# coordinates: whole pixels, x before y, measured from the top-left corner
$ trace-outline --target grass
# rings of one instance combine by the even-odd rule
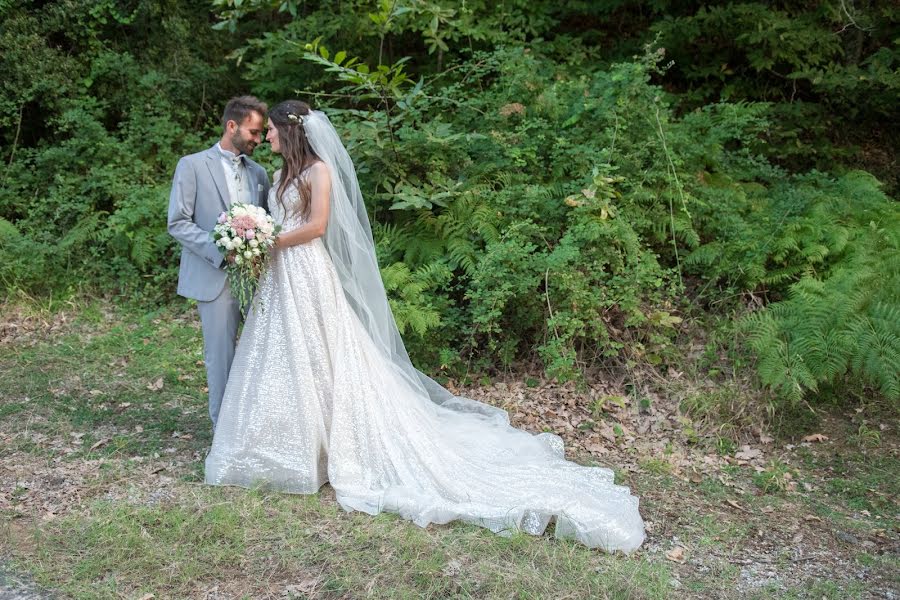
[[[700,598],[859,597],[898,585],[896,555],[884,550],[896,541],[897,455],[887,451],[891,437],[883,431],[875,448],[870,434],[860,444],[857,424],[849,430],[847,451],[826,453],[809,446],[771,460],[760,474],[745,466],[728,464],[692,480],[679,461],[685,450],[672,440],[663,458],[613,443],[610,455],[583,457],[616,467],[617,480],[631,486],[640,497],[649,535],[642,549],[632,556],[608,555],[571,542],[521,535],[503,538],[479,528],[458,524],[422,529],[391,515],[371,516],[341,511],[327,486],[316,496],[298,496],[202,485],[203,458],[211,440],[206,407],[201,337],[193,308],[184,304],[148,313],[98,302],[53,313],[23,306],[6,306],[0,332],[15,330],[15,340],[0,344],[0,472],[4,473],[0,496],[0,555],[8,568],[27,575],[62,598],[201,598],[596,598],[653,599],[680,596]],[[876,544],[857,549],[834,540],[836,528]],[[760,557],[779,573],[776,584],[753,574]],[[823,559],[793,563],[792,552],[804,544]],[[852,576],[861,569],[878,577],[871,590]],[[829,566],[832,559],[841,561],[846,577],[821,577],[821,573],[842,573]],[[668,551],[681,546],[686,559],[667,558]],[[810,493],[792,482],[812,482]],[[795,565],[811,570],[798,578]],[[710,453],[721,456],[714,437]]]
[[[511,590],[520,598],[552,597],[595,598],[663,598],[668,587],[668,570],[665,565],[600,554],[569,543],[518,536],[500,539],[468,525],[425,531],[391,516],[372,517],[339,512],[332,500],[191,486],[178,489],[178,495],[163,504],[94,502],[86,515],[75,515],[35,526],[26,532],[36,560],[28,567],[38,582],[76,597],[114,598],[154,592],[158,597],[192,597],[216,587],[227,596],[276,594],[293,583],[303,583],[319,597],[353,597],[363,589],[380,598],[508,597]]]
[[[0,350],[0,388],[13,390],[0,409],[2,428],[11,443],[2,445],[4,457],[28,457],[35,465],[63,457],[64,463],[82,471],[80,492],[85,502],[53,507],[57,515],[47,520],[36,505],[24,505],[12,494],[16,525],[3,532],[3,551],[17,568],[29,572],[39,584],[76,598],[119,598],[153,593],[157,597],[194,597],[213,589],[228,597],[281,597],[285,589],[296,597],[354,597],[362,593],[384,598],[549,597],[663,598],[668,587],[668,565],[605,555],[571,543],[520,536],[505,539],[465,525],[423,530],[395,517],[343,513],[327,492],[308,497],[202,486],[202,456],[211,439],[206,411],[201,337],[190,307],[145,314],[92,305],[80,310],[56,336],[36,336]]]

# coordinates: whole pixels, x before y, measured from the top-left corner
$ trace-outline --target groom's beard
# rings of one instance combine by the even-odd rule
[[[246,139],[241,136],[240,132],[236,132],[231,139],[231,143],[240,153],[248,156],[252,155],[254,150],[257,145],[255,141]]]

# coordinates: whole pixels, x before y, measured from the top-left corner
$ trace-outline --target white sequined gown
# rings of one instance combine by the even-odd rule
[[[501,534],[519,530],[539,535],[553,519],[556,537],[574,538],[591,547],[630,552],[643,542],[644,530],[636,499],[627,488],[613,484],[613,473],[607,469],[580,466],[562,459],[562,440],[548,433],[536,436],[510,427],[505,421],[446,409],[431,402],[394,374],[349,306],[323,240],[319,240],[277,251],[260,286],[258,302],[248,316],[233,363],[205,472],[207,484],[248,486],[265,485],[284,492],[312,494],[329,481],[342,508],[367,512],[393,511],[421,526],[459,520],[483,526]],[[275,184],[269,198],[270,211],[286,232],[302,223],[298,217],[285,217],[281,205],[274,199]],[[299,196],[294,189],[285,196],[289,209]]]

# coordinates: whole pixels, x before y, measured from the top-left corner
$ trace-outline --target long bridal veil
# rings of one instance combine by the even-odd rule
[[[374,342],[395,369],[411,386],[433,402],[456,411],[473,413],[507,424],[508,420],[506,411],[472,400],[454,395],[412,365],[393,315],[381,277],[371,228],[352,160],[327,115],[320,111],[312,111],[303,120],[307,138],[316,153],[330,168],[332,175],[331,205],[325,243],[337,271],[347,300]]]

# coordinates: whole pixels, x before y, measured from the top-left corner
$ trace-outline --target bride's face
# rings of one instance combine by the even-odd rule
[[[267,123],[267,129],[266,140],[270,143],[271,149],[274,153],[280,153],[280,147],[279,134],[277,129],[270,118]]]

